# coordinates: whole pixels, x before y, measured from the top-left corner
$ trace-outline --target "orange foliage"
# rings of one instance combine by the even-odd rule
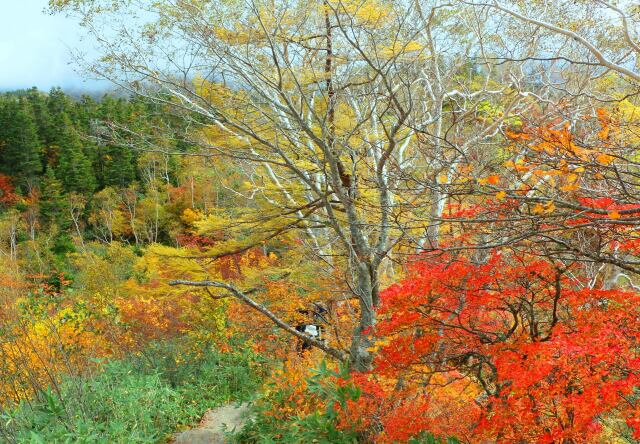
[[[308,390],[307,381],[313,375],[311,370],[319,360],[319,354],[312,353],[302,357],[293,356],[288,360],[284,362],[282,368],[274,371],[270,379],[266,381],[267,390],[265,399],[270,405],[270,410],[265,414],[278,421],[285,422],[297,417],[302,418],[316,411],[321,411],[324,407],[323,401],[318,396],[311,394]]]
[[[15,194],[15,190],[12,184],[11,178],[5,175],[0,174],[0,206],[8,206],[12,205],[17,202],[19,197]]]

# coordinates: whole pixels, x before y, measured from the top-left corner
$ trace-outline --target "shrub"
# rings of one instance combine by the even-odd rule
[[[265,396],[256,403],[254,409],[255,417],[241,432],[234,437],[235,442],[263,444],[284,442],[288,443],[351,444],[360,442],[355,431],[338,428],[337,405],[344,405],[348,399],[357,399],[359,392],[352,384],[342,385],[336,383],[341,374],[330,370],[323,361],[317,370],[311,372],[311,376],[307,377],[305,381],[300,381],[300,372],[285,366],[288,372],[280,372],[270,384]]]

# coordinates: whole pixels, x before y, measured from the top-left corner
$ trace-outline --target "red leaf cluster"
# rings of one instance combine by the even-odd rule
[[[5,175],[0,174],[0,206],[6,207],[10,206],[14,204],[18,201],[19,197],[15,192],[15,189],[12,183],[11,178]]]
[[[380,322],[375,333],[381,344],[373,373],[359,376],[368,380],[364,385],[360,411],[378,419],[382,440],[403,442],[425,430],[445,436],[454,435],[472,442],[594,442],[601,433],[605,419],[626,421],[636,436],[640,436],[640,421],[636,412],[637,405],[633,391],[640,374],[640,296],[637,292],[617,289],[595,289],[587,282],[576,277],[573,267],[510,250],[496,250],[480,264],[463,257],[427,256],[415,264],[407,278],[383,292]]]

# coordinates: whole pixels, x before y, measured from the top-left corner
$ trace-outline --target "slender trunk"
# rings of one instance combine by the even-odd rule
[[[194,178],[192,175],[190,178],[190,183],[191,203],[191,208],[194,209],[195,209],[195,187]]]
[[[375,325],[375,307],[374,300],[377,299],[376,292],[377,294],[376,286],[372,280],[371,265],[365,262],[358,262],[355,266],[355,270],[357,279],[355,291],[360,301],[360,311],[359,322],[354,331],[350,349],[351,356],[350,360],[352,367],[355,371],[365,371],[370,370],[373,360],[373,356],[370,350],[372,343],[372,329]]]
[[[78,216],[77,218],[72,209],[71,214],[71,216],[77,233],[81,243],[82,249],[85,250],[85,244],[84,240],[79,224],[79,218]]]
[[[434,190],[432,196],[432,202],[430,208],[429,220],[425,238],[422,241],[420,247],[423,249],[436,249],[439,247],[440,239],[440,220],[443,214],[446,197],[445,193],[438,187],[442,186],[446,186],[446,184],[438,184],[436,180],[433,186]]]
[[[136,215],[136,200],[135,191],[129,190],[125,191],[124,202],[129,214],[129,222],[132,234],[133,234],[136,246],[139,246],[139,238],[135,221]]]
[[[12,261],[16,261],[17,257],[17,221],[13,222],[12,223],[10,229],[10,256]]]
[[[157,193],[156,192],[156,197],[154,211],[155,209],[154,216],[154,226],[153,239],[153,243],[157,242],[159,229],[159,205]]]
[[[356,195],[357,172],[354,168],[349,176],[338,152],[335,131],[335,119],[336,97],[332,76],[333,66],[332,28],[329,12],[331,6],[324,0],[326,41],[325,84],[327,96],[327,120],[326,135],[327,145],[325,153],[330,169],[331,185],[344,207],[349,226],[350,248],[350,266],[355,277],[355,281],[353,290],[358,298],[360,310],[358,324],[355,328],[350,347],[350,363],[354,371],[366,371],[371,368],[373,356],[370,350],[372,343],[371,336],[375,321],[375,306],[378,302],[377,279],[371,262],[372,258],[371,249],[366,235],[362,228],[367,225],[359,219],[355,203]]]

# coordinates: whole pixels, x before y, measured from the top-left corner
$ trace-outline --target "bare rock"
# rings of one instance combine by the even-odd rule
[[[211,430],[212,429],[192,429],[175,435],[173,443],[176,444],[226,444],[226,439],[223,432]]]

